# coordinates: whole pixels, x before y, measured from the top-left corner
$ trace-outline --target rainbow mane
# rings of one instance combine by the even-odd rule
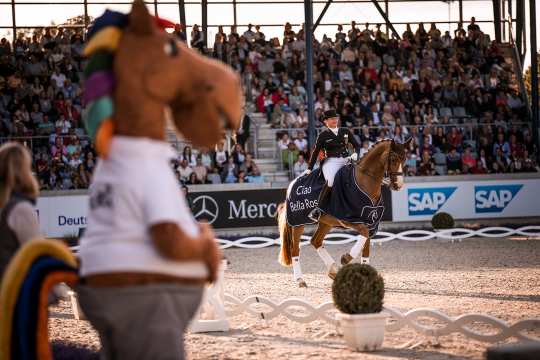
[[[84,84],[83,103],[86,107],[83,113],[83,119],[87,132],[94,142],[99,155],[106,157],[108,153],[110,141],[114,132],[113,118],[114,114],[114,101],[113,94],[115,86],[114,57],[124,30],[129,24],[129,15],[107,9],[103,15],[95,19],[87,34],[87,43],[84,50],[84,56],[88,58],[88,62],[84,69]],[[174,23],[154,16],[157,26],[163,29],[174,27]]]

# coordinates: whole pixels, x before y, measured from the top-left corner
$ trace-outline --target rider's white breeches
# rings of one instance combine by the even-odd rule
[[[322,169],[323,175],[326,180],[329,187],[333,185],[335,175],[339,169],[347,163],[347,158],[330,157],[325,160]]]

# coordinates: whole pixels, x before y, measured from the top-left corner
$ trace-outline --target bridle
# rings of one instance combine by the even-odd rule
[[[383,183],[387,185],[388,186],[391,184],[395,184],[397,181],[397,177],[400,176],[404,176],[404,173],[401,171],[389,171],[391,166],[393,156],[398,156],[391,150],[389,150],[389,152],[387,162],[385,168],[383,180]],[[385,179],[389,179],[388,181]]]

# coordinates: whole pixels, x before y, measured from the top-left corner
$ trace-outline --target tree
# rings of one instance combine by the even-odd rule
[[[65,26],[85,26],[84,15],[79,15],[68,19],[63,23],[60,25]],[[93,17],[89,16],[88,15],[86,24],[89,25],[94,20]]]
[[[531,95],[532,83],[531,66],[529,66],[524,75],[524,81],[528,97],[529,97],[530,100]],[[540,79],[540,53],[537,54],[538,65],[538,69],[539,81]]]

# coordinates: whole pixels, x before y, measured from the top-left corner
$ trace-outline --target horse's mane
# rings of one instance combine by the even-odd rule
[[[371,147],[370,147],[366,153],[364,153],[362,157],[357,160],[356,164],[361,167],[365,166],[365,162],[366,158],[376,150],[374,149],[378,149],[379,145],[390,142],[393,140],[388,138],[387,138],[376,141]]]

